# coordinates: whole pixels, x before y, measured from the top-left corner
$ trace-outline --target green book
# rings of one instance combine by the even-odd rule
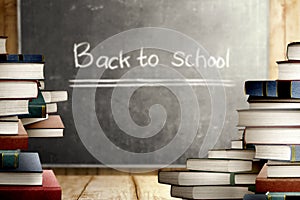
[[[20,150],[0,150],[1,158],[0,165],[2,169],[6,169],[17,168],[19,165],[19,158]]]
[[[39,89],[37,98],[30,100],[28,106],[29,114],[21,115],[19,115],[19,118],[46,118],[46,104],[43,96],[40,90]]]

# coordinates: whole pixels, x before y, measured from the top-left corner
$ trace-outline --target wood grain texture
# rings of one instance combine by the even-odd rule
[[[131,176],[123,175],[109,175],[107,176],[93,176],[91,180],[81,195],[79,199],[79,200],[102,199],[112,199],[121,200],[125,199],[136,200],[137,198],[136,196],[135,185],[133,181]]]
[[[269,41],[269,78],[273,79],[277,79],[278,75],[278,68],[276,62],[276,61],[285,59],[285,51],[286,47],[285,34],[286,34],[285,27],[285,0],[270,0],[269,26],[270,31],[269,34],[270,34]]]
[[[158,183],[158,179],[157,175],[150,175],[146,176],[142,175],[136,175],[132,177],[134,181],[136,186],[137,195],[139,200],[176,200],[180,198],[175,198],[170,196],[170,191],[171,189],[170,185],[160,184]]]
[[[18,40],[17,21],[17,0],[2,0],[0,1],[4,1],[4,35],[7,36],[8,36],[7,43],[7,52],[10,53],[18,53]]]
[[[62,199],[65,200],[77,200],[83,192],[88,183],[91,181],[92,176],[87,176],[69,175],[56,175],[57,179],[62,189]]]
[[[4,0],[0,0],[0,35],[3,36],[4,36],[4,32],[5,20],[5,7]]]

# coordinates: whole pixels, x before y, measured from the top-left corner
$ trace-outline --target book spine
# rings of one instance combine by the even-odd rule
[[[0,57],[0,63],[15,63],[13,62],[20,63],[40,63],[44,62],[44,57],[45,56],[36,54],[37,55],[31,54],[1,54]]]
[[[19,118],[46,118],[46,105],[30,105],[28,106],[29,112],[29,114],[19,115]]]
[[[28,136],[21,137],[15,136],[0,136],[0,149],[5,150],[16,150],[14,149],[27,150],[28,148]]]
[[[294,162],[295,161],[300,161],[300,146],[298,145],[292,145],[290,146],[291,154],[290,161]]]
[[[245,194],[243,198],[243,200],[268,200],[268,196],[264,194]]]
[[[20,151],[18,150],[1,150],[0,152],[1,154],[0,165],[2,169],[15,168],[17,168],[19,164],[19,157]]]

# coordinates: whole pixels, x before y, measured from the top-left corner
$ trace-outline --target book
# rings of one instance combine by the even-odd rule
[[[249,104],[249,108],[252,109],[300,109],[300,99],[292,98],[286,98],[268,97],[263,97],[249,96],[247,100]]]
[[[300,42],[292,42],[287,45],[286,56],[288,60],[300,60]]]
[[[247,127],[245,131],[244,142],[247,144],[300,144],[300,126],[281,126],[275,127],[277,126],[272,126],[268,127]]]
[[[21,122],[22,121],[19,121],[18,126],[18,134],[16,135],[0,135],[0,149],[5,150],[13,150],[17,149],[26,150],[28,149],[28,137],[27,133],[24,128]]]
[[[45,118],[46,116],[46,104],[44,100],[43,96],[40,90],[39,89],[37,98],[33,99],[30,100],[28,105],[28,109],[29,113],[28,114],[20,115],[19,114],[19,118]]]
[[[19,158],[20,150],[0,150],[0,157],[1,155],[0,163],[0,168],[5,169],[13,168],[17,168],[19,165]]]
[[[253,192],[249,191],[248,187],[238,186],[172,186],[171,189],[171,196],[175,197],[191,199],[220,199],[218,200],[227,199],[241,199],[243,198],[245,194],[253,194]]]
[[[42,185],[42,169],[38,153],[25,152],[21,152],[19,155],[19,165],[17,168],[11,169],[0,169],[0,185]]]
[[[14,135],[18,134],[18,125],[19,121],[18,118],[8,117],[0,117],[0,135]]]
[[[0,54],[0,63],[44,63],[45,59],[43,55],[37,54]]]
[[[31,124],[27,125],[25,125],[25,130],[26,128],[29,137],[63,137],[63,133],[64,125],[59,115],[50,115],[49,114],[48,119]]]
[[[299,80],[300,78],[300,60],[287,60],[285,61],[279,61],[277,62],[278,68],[278,79],[281,80]]]
[[[239,160],[219,159],[215,159],[195,158],[190,158],[192,159],[187,159],[186,166],[187,169],[192,170],[202,171],[225,172],[245,172],[252,171],[254,172],[259,170],[260,169],[258,162],[254,161],[244,160]]]
[[[242,110],[238,110],[238,126],[243,126],[247,127],[252,126],[299,126],[300,124],[300,110],[286,109],[254,109],[256,110],[250,109],[244,109]]]
[[[3,79],[10,79],[35,80],[44,79],[44,63],[39,63],[19,62],[21,61],[15,62],[2,62],[0,59],[0,78]],[[1,58],[1,53],[0,56]]]
[[[262,159],[278,160],[285,161],[292,161],[290,162],[300,161],[300,145],[255,145],[255,150],[256,148],[255,154],[255,158]]]
[[[7,37],[5,36],[0,36],[0,54],[6,54],[7,53],[6,46]]]
[[[300,178],[268,178],[267,173],[267,171],[269,167],[267,164],[265,164],[259,173],[256,179],[256,191],[257,193],[276,192],[300,192]]]
[[[46,114],[46,117],[40,118],[24,118],[20,119],[22,123],[24,126],[27,125],[42,121],[46,120],[47,118],[48,120],[48,116],[50,115]]]
[[[243,149],[244,145],[244,141],[242,140],[232,140],[231,143],[231,147],[229,148],[234,149]]]
[[[0,186],[0,199],[11,200],[61,200],[62,192],[61,188],[52,170],[43,170],[42,177],[42,185],[40,186],[11,186],[13,185],[7,186]]]
[[[1,80],[0,83],[0,99],[29,99],[36,98],[38,94],[38,86],[37,81],[27,80]]]
[[[68,100],[68,96],[67,91],[42,91],[42,94],[46,103],[52,103],[66,101]]]
[[[17,115],[26,114],[29,112],[28,109],[28,104],[29,100],[0,100],[0,116],[4,116]]]
[[[291,98],[300,98],[300,80],[259,80],[257,81],[246,81],[245,84],[245,94],[252,96],[270,97]]]
[[[269,192],[266,194],[246,194],[243,199],[244,200],[298,200],[300,195],[300,193],[298,192]]]
[[[253,160],[255,155],[255,151],[254,150],[250,150],[242,149],[244,150],[226,149],[213,149],[208,151],[208,158],[217,159],[234,159],[249,160]]]
[[[267,177],[270,178],[300,178],[300,162],[288,162],[284,163],[267,163]],[[300,193],[300,190],[299,191]]]
[[[57,111],[57,103],[50,103],[46,104],[46,112],[47,114],[52,113],[56,113]]]
[[[193,171],[160,171],[158,175],[158,179],[159,183],[175,185],[186,186],[196,186],[205,185],[254,185],[255,183],[256,178],[257,174],[253,173],[243,173],[211,172],[207,172],[201,171],[197,172]]]

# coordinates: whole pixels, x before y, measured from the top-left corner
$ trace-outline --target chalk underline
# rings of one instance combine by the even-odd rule
[[[150,87],[173,86],[216,86],[229,87],[233,87],[235,86],[234,82],[230,80],[198,79],[75,79],[73,80],[69,80],[70,84],[71,82],[70,87],[85,88],[90,88],[101,87],[105,88],[114,87],[141,87],[145,86]]]

